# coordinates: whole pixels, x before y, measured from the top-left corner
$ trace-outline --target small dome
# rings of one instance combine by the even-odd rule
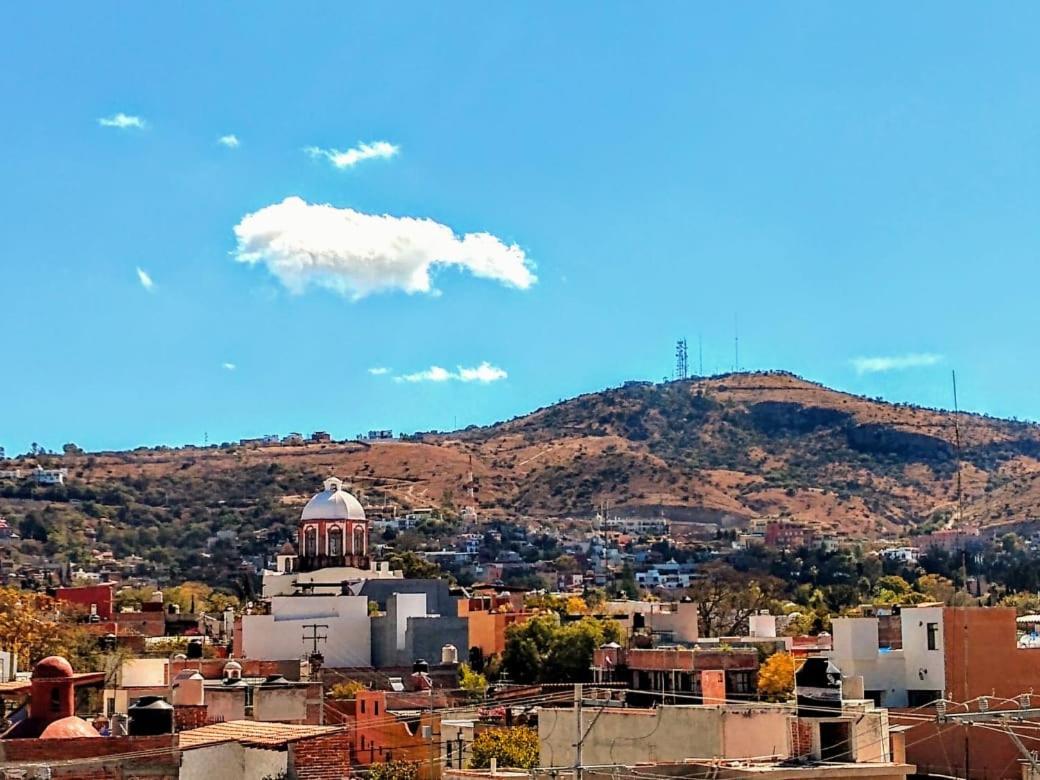
[[[231,671],[235,671],[242,672],[242,665],[236,661],[232,660],[225,664],[223,668],[225,672]]]
[[[315,495],[307,504],[302,513],[301,520],[346,520],[365,521],[365,513],[359,501],[351,494],[342,488],[343,482],[336,477],[325,479],[323,491]]]
[[[40,735],[39,739],[63,739],[88,737],[100,737],[98,731],[86,721],[76,716],[69,716],[55,721],[48,725]]]
[[[73,670],[70,663],[63,657],[59,656],[50,656],[43,659],[36,664],[33,670],[32,679],[53,678],[71,678],[73,675]]]

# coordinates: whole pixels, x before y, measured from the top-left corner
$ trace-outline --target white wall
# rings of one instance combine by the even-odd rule
[[[903,609],[900,613],[903,650],[905,661],[905,687],[909,689],[946,691],[943,625],[943,607],[917,607]],[[927,650],[927,627],[929,623],[937,624],[936,650]]]
[[[119,679],[122,686],[127,687],[155,687],[168,684],[166,673],[168,661],[164,658],[136,658],[123,661],[120,671]]]
[[[311,630],[303,627],[309,624],[325,624],[330,627],[319,631],[327,633],[328,641],[319,643],[319,651],[325,656],[325,667],[354,667],[371,665],[371,632],[367,598],[359,596],[277,596],[271,599],[271,615],[247,615],[242,618],[243,653],[245,657],[266,660],[294,660],[310,654],[313,644],[304,640],[305,634],[310,636]]]
[[[243,753],[244,747],[236,741],[183,750],[179,775],[180,780],[211,780],[215,778],[244,778]]]
[[[395,603],[395,638],[397,650],[403,650],[406,646],[406,636],[409,617],[424,617],[427,613],[427,599],[425,593],[396,593],[392,595]]]

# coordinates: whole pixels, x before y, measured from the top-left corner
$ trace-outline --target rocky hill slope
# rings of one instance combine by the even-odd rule
[[[1040,515],[1040,426],[881,402],[838,392],[785,373],[745,373],[661,384],[635,383],[574,398],[503,423],[446,434],[424,434],[411,441],[259,447],[153,449],[52,458],[71,469],[66,488],[32,488],[0,483],[0,514],[31,532],[54,554],[110,548],[120,555],[132,551],[158,561],[186,555],[197,569],[211,564],[213,535],[231,529],[259,552],[289,535],[301,503],[329,473],[344,477],[375,513],[391,507],[437,506],[456,512],[474,503],[482,515],[589,516],[604,504],[621,513],[666,514],[674,519],[732,525],[760,515],[787,514],[829,530],[869,538],[939,528],[958,516],[957,481],[962,483],[963,524],[1017,523]]]

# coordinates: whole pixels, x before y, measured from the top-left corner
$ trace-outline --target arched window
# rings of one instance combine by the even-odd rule
[[[317,530],[313,527],[308,527],[304,533],[304,556],[314,557],[318,554],[317,547]]]
[[[59,712],[61,708],[61,693],[57,687],[51,689],[50,698],[50,708],[52,712]]]
[[[341,528],[337,527],[333,527],[328,532],[328,555],[334,557],[338,557],[343,555],[343,532]]]
[[[363,526],[356,526],[353,533],[353,541],[352,550],[355,555],[363,555],[367,554],[365,538],[365,532]]]

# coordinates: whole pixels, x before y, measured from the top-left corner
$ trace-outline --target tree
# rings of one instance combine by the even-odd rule
[[[418,780],[420,764],[416,761],[391,761],[383,763],[374,763],[369,766],[369,780]]]
[[[392,555],[389,560],[391,569],[398,569],[402,571],[405,579],[434,579],[443,577],[443,573],[439,566],[422,558],[411,550]]]
[[[338,683],[333,685],[330,692],[332,698],[337,699],[354,699],[358,693],[368,689],[360,680],[349,680],[344,682]]]
[[[758,680],[758,692],[765,700],[775,702],[782,702],[790,699],[794,691],[795,660],[791,654],[784,652],[775,652],[760,666]]]
[[[589,680],[590,667],[595,649],[608,642],[617,641],[621,638],[621,629],[616,621],[602,620],[587,616],[579,620],[561,624],[559,616],[555,612],[534,617],[523,623],[511,626],[507,629],[503,665],[511,678],[522,683],[547,682],[575,682]]]
[[[478,734],[471,744],[470,768],[490,768],[492,758],[496,759],[497,767],[504,768],[530,769],[537,765],[539,758],[539,741],[537,731],[527,726],[520,726],[509,728],[490,728]]]
[[[488,686],[488,681],[484,674],[479,673],[475,671],[468,665],[464,663],[459,665],[459,687],[472,699],[483,699],[486,693]]]
[[[743,575],[727,564],[716,563],[705,566],[703,570],[705,576],[688,589],[688,593],[698,605],[701,635],[709,637],[741,635],[745,631],[748,618],[760,610],[770,607],[782,591],[782,583],[779,579],[766,575]]]

